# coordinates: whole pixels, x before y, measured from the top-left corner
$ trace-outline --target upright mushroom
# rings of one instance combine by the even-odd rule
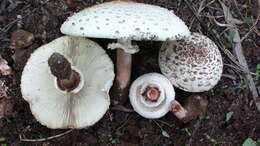
[[[170,11],[164,8],[157,6],[146,4],[132,2],[115,1],[111,2],[107,2],[102,4],[87,8],[67,19],[61,27],[61,32],[68,35],[90,37],[96,38],[100,38],[117,39],[117,43],[108,44],[108,48],[113,49],[117,49],[117,67],[116,71],[117,75],[116,79],[116,83],[118,90],[123,92],[128,85],[130,80],[131,72],[131,66],[132,58],[131,54],[138,52],[139,48],[135,45],[132,45],[131,41],[134,40],[138,41],[143,40],[149,40],[164,41],[167,39],[175,40],[177,36],[188,36],[190,33],[187,27],[181,19],[180,19]]]
[[[21,79],[21,90],[23,97],[30,105],[31,112],[40,123],[50,128],[82,128],[90,126],[96,123],[104,115],[110,104],[110,100],[108,92],[113,82],[114,76],[113,63],[103,49],[97,44],[90,40],[82,38],[65,36],[53,41],[39,48],[32,54],[24,68]]]
[[[166,41],[160,50],[159,57],[159,62],[160,68],[162,72],[171,82],[175,86],[185,91],[192,92],[199,92],[208,91],[216,85],[220,79],[223,69],[223,64],[221,55],[215,43],[205,36],[198,33],[192,33],[192,35],[188,37],[183,37],[182,39],[174,41]]]

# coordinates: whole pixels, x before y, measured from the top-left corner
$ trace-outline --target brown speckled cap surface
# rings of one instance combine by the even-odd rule
[[[162,72],[171,82],[175,86],[183,90],[190,92],[200,92],[207,91],[214,87],[220,79],[223,69],[223,64],[221,55],[215,43],[205,36],[198,33],[192,33],[191,37],[186,37],[181,39],[177,41],[168,41],[164,43],[160,50],[159,55],[159,62],[160,68]]]

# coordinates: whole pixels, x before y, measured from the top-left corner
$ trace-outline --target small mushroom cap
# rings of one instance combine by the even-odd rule
[[[198,33],[194,33],[190,36],[177,41],[167,41],[161,48],[159,54],[159,65],[162,72],[171,82],[175,86],[185,91],[192,92],[199,92],[208,91],[216,85],[220,79],[223,69],[223,64],[221,55],[215,43],[205,36]]]
[[[56,129],[57,128],[82,128],[90,126],[94,124],[103,117],[110,105],[110,99],[108,93],[114,78],[114,72],[113,63],[103,49],[97,44],[90,40],[82,38],[64,36],[53,41],[37,49],[30,57],[23,71],[21,79],[21,90],[23,97],[30,105],[31,112],[40,123],[50,128]],[[64,93],[57,89],[56,89],[54,84],[55,76],[51,74],[48,64],[48,58],[55,52],[60,53],[68,59],[72,65],[74,67],[81,71],[81,72],[84,77],[84,85],[80,91],[74,94],[69,92]]]
[[[155,118],[159,118],[165,115],[170,109],[171,103],[175,98],[175,92],[173,87],[170,81],[164,76],[158,73],[149,73],[141,76],[136,79],[132,84],[130,88],[129,96],[131,104],[136,112],[142,116],[146,118],[155,119]],[[155,85],[159,88],[160,94],[160,95],[159,99],[155,102],[145,100],[142,94],[144,90],[144,88],[148,86],[150,84]]]
[[[89,37],[98,38],[106,38],[113,39],[124,38],[128,38],[132,40],[154,40],[163,41],[167,39],[174,39],[178,36],[188,36],[190,33],[187,27],[183,21],[172,12],[164,8],[157,6],[146,4],[132,2],[114,1],[112,2],[108,2],[98,5],[93,6],[85,9],[69,18],[65,21],[61,27],[61,32],[68,35]]]

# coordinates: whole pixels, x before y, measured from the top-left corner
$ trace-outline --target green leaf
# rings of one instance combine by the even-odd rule
[[[212,143],[213,143],[214,146],[218,144],[219,142],[207,134],[205,135],[208,140]]]
[[[118,143],[118,139],[111,137],[110,136],[109,140],[111,144],[117,144]]]
[[[231,118],[234,113],[235,112],[228,112],[226,115],[226,122],[228,122]]]
[[[257,64],[256,69],[259,70],[260,70],[260,64]]]
[[[257,139],[256,141],[256,145],[259,146],[260,146],[260,139]]]
[[[200,116],[200,120],[209,120],[211,118],[208,116]]]
[[[234,30],[230,30],[229,29],[228,34],[231,38],[235,38],[234,37],[236,33],[236,31]]]
[[[213,29],[211,30],[217,38],[220,38],[219,34],[216,29]]]
[[[7,146],[7,144],[1,144],[1,146]]]
[[[170,137],[168,133],[166,132],[168,131],[162,130],[162,135],[165,137],[169,138]]]
[[[257,145],[256,141],[252,140],[254,139],[248,138],[244,141],[243,146],[257,146]]]
[[[252,23],[253,22],[252,18],[248,17],[246,17],[246,19],[245,17],[243,21],[246,23]]]
[[[184,132],[189,136],[191,136],[191,133],[188,128],[182,128],[181,131]]]
[[[182,2],[182,0],[175,0],[177,1],[177,5],[180,6]]]
[[[244,4],[240,7],[245,8],[249,8],[249,5],[245,4]]]
[[[0,142],[5,142],[6,140],[6,138],[2,137],[0,137]]]

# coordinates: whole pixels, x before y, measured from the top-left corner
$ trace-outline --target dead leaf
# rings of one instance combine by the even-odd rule
[[[9,116],[13,114],[13,105],[7,96],[7,93],[8,89],[5,85],[3,81],[0,80],[0,119],[6,116]]]
[[[5,87],[4,82],[3,83],[0,79],[0,99],[7,97],[7,88]]]
[[[32,52],[40,46],[37,44],[32,44],[31,46],[26,49],[16,49],[14,55],[13,53],[12,58],[14,61],[17,69],[22,69],[26,63]]]
[[[234,25],[239,24],[243,24],[244,22],[238,19],[234,18],[233,17],[230,11],[229,10],[229,9],[223,2],[219,1],[223,9],[224,14],[225,18],[225,20],[226,20],[228,24]]]
[[[6,60],[4,60],[0,55],[0,74],[5,75],[9,75],[13,72],[12,71]]]
[[[11,37],[11,44],[10,48],[17,49],[24,48],[29,46],[33,43],[34,37],[34,35],[30,32],[20,29],[15,30],[17,31],[12,32]]]

